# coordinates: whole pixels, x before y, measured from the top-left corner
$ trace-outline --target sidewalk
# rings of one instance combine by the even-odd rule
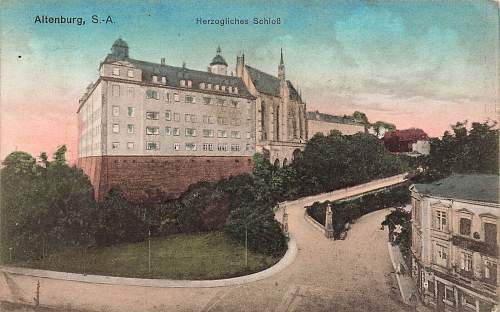
[[[406,268],[404,261],[404,259],[398,246],[394,246],[388,241],[388,248],[390,257],[394,270],[401,296],[404,303],[411,306],[410,297],[414,294],[417,301],[416,304],[416,311],[423,312],[428,312],[432,311],[432,310],[423,305],[418,296],[418,292],[411,276],[411,268]],[[403,274],[399,273],[399,268],[401,264],[405,269],[405,273]]]

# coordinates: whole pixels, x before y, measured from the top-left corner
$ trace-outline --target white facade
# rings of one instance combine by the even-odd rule
[[[201,83],[195,87],[192,80],[180,80],[178,86],[167,86],[167,77],[153,75],[151,82],[144,82],[142,70],[130,62],[125,60],[101,64],[99,79],[81,100],[78,112],[79,126],[79,157],[110,155],[126,155],[219,156],[252,156],[255,151],[255,103],[251,97],[239,95],[238,87],[215,84]]]

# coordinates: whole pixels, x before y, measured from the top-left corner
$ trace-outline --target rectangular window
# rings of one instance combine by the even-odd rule
[[[203,146],[203,151],[213,151],[213,144],[211,143],[204,143]]]
[[[112,92],[113,96],[118,97],[120,96],[120,86],[118,85],[113,85],[112,88]]]
[[[134,98],[134,91],[133,87],[129,87],[128,90],[128,94],[129,98]]]
[[[238,102],[233,100],[231,101],[231,105],[233,108],[237,108],[238,106]]]
[[[196,151],[196,144],[194,143],[185,143],[185,150],[188,151]]]
[[[127,127],[127,133],[132,134],[135,132],[134,125],[132,124],[128,124]]]
[[[180,150],[180,143],[174,143],[173,146],[174,150],[176,151]]]
[[[179,82],[181,87],[185,87],[185,80],[180,80],[180,82]]]
[[[119,142],[112,142],[112,149],[118,149],[119,147]]]
[[[445,285],[445,287],[444,300],[449,304],[453,306],[455,305],[455,297],[453,287]]]
[[[468,307],[474,310],[475,312],[476,306],[476,302],[474,297],[464,292],[462,294],[463,304]]]
[[[220,98],[217,102],[217,106],[225,106],[225,100],[221,99]]]
[[[129,69],[127,73],[127,76],[131,78],[135,77],[134,76],[134,71]]]
[[[208,116],[207,115],[203,115],[202,120],[202,121],[204,124],[208,123]]]
[[[212,84],[208,83],[207,85],[207,89],[212,89]]]
[[[468,272],[470,272],[472,269],[472,255],[468,253],[464,252],[462,252],[461,255],[461,270]]]
[[[231,147],[231,151],[240,151],[240,147],[241,146],[237,145],[232,144]]]
[[[193,81],[189,80],[187,82],[187,87],[190,88],[192,87],[192,82]]]
[[[471,220],[467,218],[460,218],[460,234],[465,236],[469,236],[471,232]]]
[[[191,118],[191,115],[189,114],[185,114],[185,122],[190,122]]]
[[[250,144],[246,144],[246,151],[250,151],[251,149],[251,145]]]
[[[150,126],[146,127],[146,134],[149,135],[158,135],[159,133],[159,127],[155,127]]]
[[[161,77],[161,81],[163,85],[164,84],[165,86],[166,82],[166,77],[162,76],[164,77]]]
[[[437,264],[443,266],[443,267],[447,267],[447,255],[448,257],[447,247],[439,245],[436,245],[436,260]]]
[[[152,78],[153,83],[157,83],[158,81],[158,77],[155,75],[153,75]]]
[[[196,123],[197,121],[196,115],[195,114],[191,114],[191,121],[192,123]]]
[[[112,132],[115,133],[119,133],[119,128],[120,130],[119,124],[113,124],[112,127]]]
[[[157,91],[156,90],[152,90],[150,89],[146,91],[146,98],[151,99],[157,99],[157,100],[159,99],[159,95]]]
[[[210,105],[211,103],[211,101],[212,99],[208,97],[203,97],[204,104],[206,105]]]
[[[112,115],[116,117],[117,116],[119,116],[119,106],[112,106]]]
[[[231,138],[235,138],[239,139],[240,137],[240,132],[238,131],[231,131]]]
[[[180,128],[173,128],[173,132],[172,130],[174,136],[179,136],[180,134]]]
[[[228,150],[228,146],[227,143],[222,143],[224,144],[218,144],[218,151],[226,151]]]
[[[215,86],[215,90],[219,90],[219,86],[217,83]]]
[[[495,246],[497,243],[497,228],[496,224],[485,222],[484,224],[485,238],[485,242],[489,245]]]
[[[227,131],[225,130],[218,130],[218,138],[227,138]]]
[[[436,211],[436,228],[441,231],[443,231],[447,230],[447,217],[446,212],[440,211]]]
[[[119,76],[120,74],[120,69],[116,67],[114,67],[112,71],[112,74],[116,76]]]
[[[134,142],[127,142],[127,149],[131,150],[134,149]]]
[[[196,129],[192,128],[186,128],[185,131],[185,136],[191,136],[193,137],[197,135],[196,133]]]
[[[128,107],[127,110],[127,116],[130,117],[135,117],[135,108],[133,107]]]
[[[180,121],[180,114],[178,113],[174,113],[174,121],[178,121],[176,122]]]
[[[203,129],[203,136],[206,137],[214,137],[214,130],[210,129]]]
[[[241,120],[237,118],[233,118],[232,120],[231,118],[231,125],[238,126],[242,125],[241,124]]]
[[[247,132],[246,134],[246,138],[249,139],[251,138],[251,132]]]
[[[213,116],[208,116],[208,123],[210,124],[214,124],[215,122],[215,117]]]
[[[166,128],[165,126],[165,135],[171,135],[171,127],[167,126]]]
[[[165,100],[166,102],[170,102],[170,93],[166,92],[165,95]]]
[[[185,102],[188,103],[195,103],[195,98],[192,96],[186,95],[185,98]]]
[[[179,94],[175,93],[174,94],[174,100],[175,102],[179,102]]]
[[[165,119],[166,121],[170,121],[171,119],[171,112],[172,111],[168,110],[165,112]]]
[[[159,112],[146,112],[146,119],[151,120],[158,120],[159,118]]]
[[[149,150],[159,150],[159,142],[146,142],[146,149]]]

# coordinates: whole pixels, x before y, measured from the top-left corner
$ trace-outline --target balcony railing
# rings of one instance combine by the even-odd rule
[[[452,238],[452,244],[466,250],[470,250],[494,257],[497,257],[497,248],[496,244],[489,244],[485,242],[472,239],[473,238],[468,238],[460,236],[454,235]]]

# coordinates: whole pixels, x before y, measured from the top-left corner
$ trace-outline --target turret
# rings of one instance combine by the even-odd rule
[[[242,56],[237,56],[236,63],[236,76],[239,77],[243,77],[243,73],[245,64],[245,56],[243,52]]]
[[[129,48],[127,42],[120,38],[113,43],[111,50],[112,54],[117,58],[123,59],[124,58],[128,58],[129,56]]]
[[[216,74],[223,75],[227,75],[227,69],[228,65],[225,60],[222,56],[221,54],[221,50],[220,45],[217,49],[217,53],[210,64],[209,71],[210,72]]]

